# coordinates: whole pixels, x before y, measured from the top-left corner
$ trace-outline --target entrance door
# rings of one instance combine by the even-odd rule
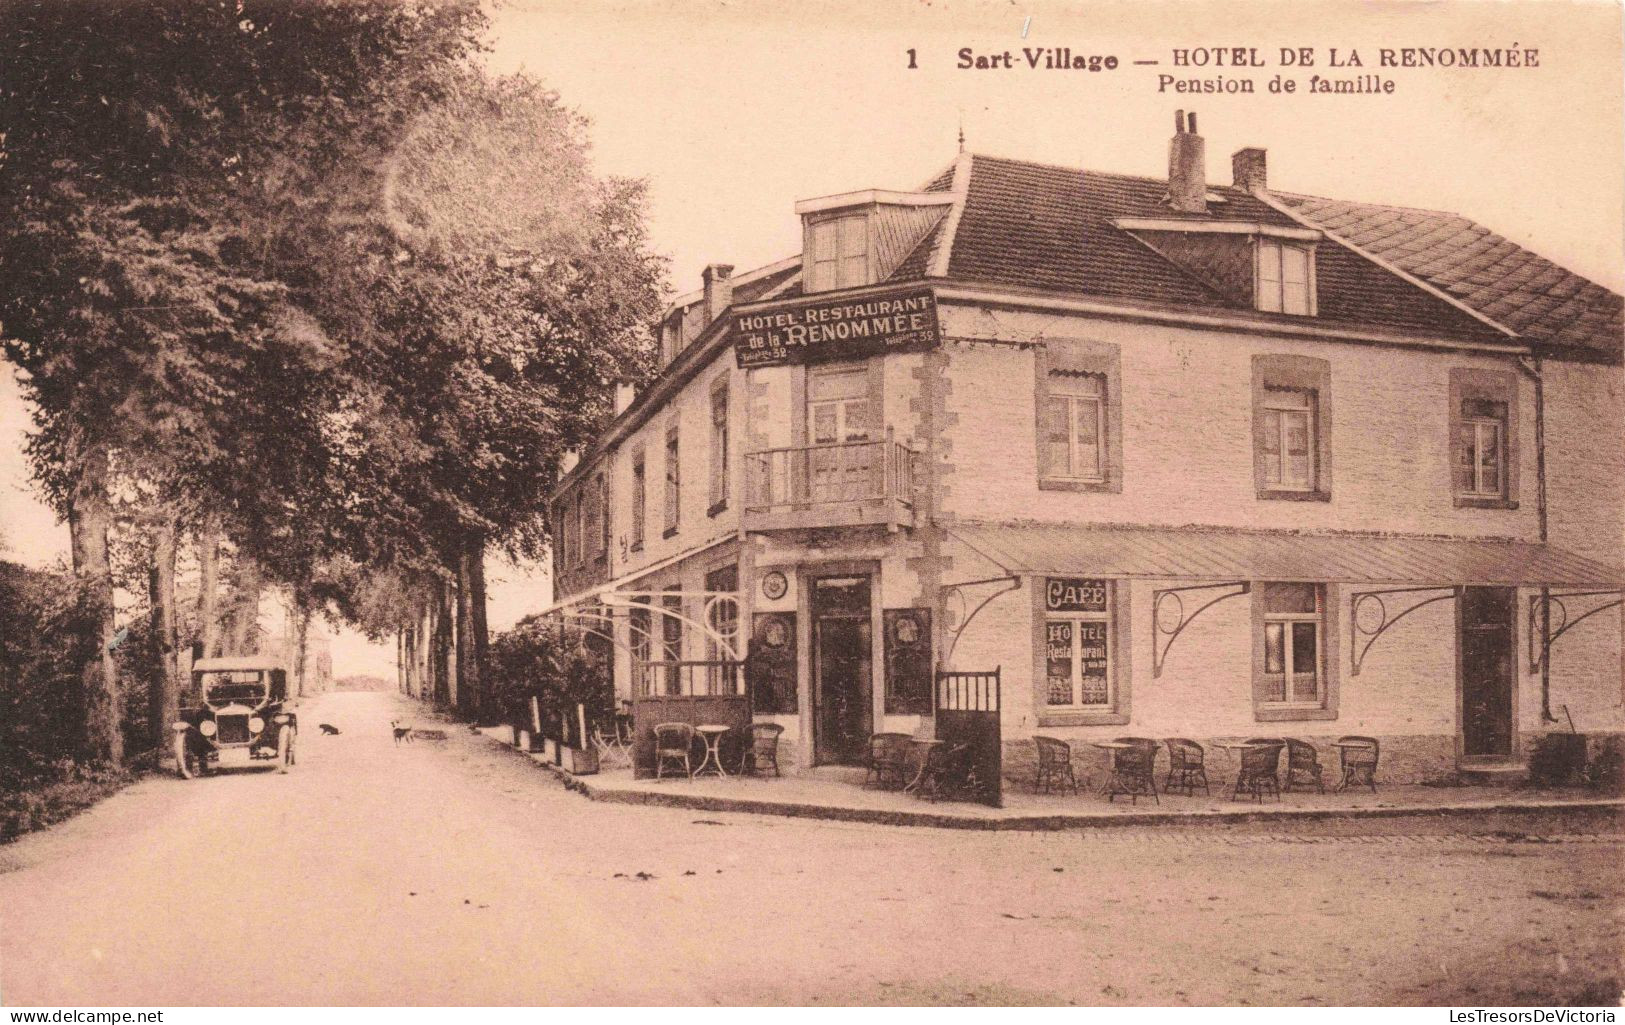
[[[865,759],[872,723],[872,642],[870,612],[870,582],[867,576],[816,578],[812,586],[814,695],[814,751],[816,763],[859,764]]]
[[[1460,599],[1460,640],[1463,754],[1468,757],[1489,758],[1509,758],[1513,752],[1513,680],[1515,591],[1507,588],[1466,587]]]

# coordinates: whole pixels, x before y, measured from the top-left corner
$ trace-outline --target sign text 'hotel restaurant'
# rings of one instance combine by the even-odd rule
[[[917,288],[880,294],[798,303],[734,314],[733,326],[738,367],[749,368],[861,358],[886,352],[919,351],[935,347],[940,340],[935,297],[929,288]]]

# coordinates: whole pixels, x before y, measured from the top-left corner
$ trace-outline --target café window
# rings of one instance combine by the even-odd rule
[[[1049,374],[1048,388],[1042,411],[1044,436],[1042,476],[1046,479],[1101,481],[1105,479],[1105,400],[1103,379],[1100,375],[1053,372]]]
[[[1047,578],[1043,626],[1045,653],[1045,704],[1048,709],[1110,712],[1115,709],[1111,592],[1111,582],[1099,579]]]
[[[808,230],[808,244],[812,255],[809,263],[808,292],[815,292],[869,284],[869,262],[868,217],[861,215],[823,219],[812,223]]]
[[[1314,314],[1313,251],[1308,247],[1264,239],[1258,242],[1255,292],[1257,310],[1305,316]]]
[[[1262,605],[1262,656],[1259,671],[1261,686],[1259,701],[1261,706],[1322,708],[1325,700],[1324,645],[1324,590],[1320,585],[1305,583],[1265,583],[1259,587],[1259,600]]]

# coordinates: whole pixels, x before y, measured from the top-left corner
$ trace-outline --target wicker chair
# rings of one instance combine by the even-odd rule
[[[750,741],[745,747],[741,759],[740,772],[753,774],[764,773],[769,766],[776,777],[781,776],[777,758],[778,742],[785,727],[772,723],[753,723],[749,731]]]
[[[894,789],[903,787],[907,783],[909,771],[909,752],[912,745],[912,736],[904,733],[889,732],[872,734],[869,745],[870,752],[864,786],[874,785],[882,789]]]
[[[1034,788],[1034,793],[1048,793],[1054,788],[1070,788],[1073,794],[1079,792],[1072,765],[1070,745],[1057,739],[1043,736],[1033,736],[1037,752],[1037,767]]]
[[[1375,793],[1375,775],[1379,761],[1380,745],[1375,738],[1350,735],[1341,737],[1338,742],[1341,758],[1342,779],[1336,789],[1340,792],[1352,785],[1366,785]]]
[[[1284,793],[1296,789],[1308,790],[1312,786],[1324,795],[1325,791],[1317,749],[1311,743],[1295,738],[1286,738],[1286,749],[1288,758],[1286,774],[1281,787]]]
[[[691,762],[691,750],[695,736],[694,727],[688,723],[662,723],[654,726],[656,779],[662,779],[667,762],[680,763],[687,778],[693,779],[693,768]]]
[[[1200,786],[1206,796],[1210,793],[1208,780],[1205,774],[1205,750],[1198,742],[1184,738],[1170,738],[1165,741],[1171,763],[1165,780],[1164,791],[1172,793],[1177,790],[1184,790],[1187,796],[1194,796],[1194,789]]]
[[[1110,803],[1119,794],[1131,797],[1131,803],[1137,804],[1137,796],[1151,796],[1155,803],[1161,804],[1155,785],[1154,774],[1158,742],[1149,738],[1121,737],[1114,742],[1129,745],[1125,748],[1112,750],[1111,768],[1105,791]]]
[[[1264,792],[1270,793],[1280,800],[1280,792],[1277,777],[1281,752],[1286,742],[1279,740],[1260,739],[1251,741],[1240,750],[1240,770],[1231,795],[1232,799],[1239,799],[1242,793],[1249,793],[1261,804]]]

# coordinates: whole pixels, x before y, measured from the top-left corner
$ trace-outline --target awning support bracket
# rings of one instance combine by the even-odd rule
[[[1168,651],[1179,634],[1205,610],[1226,599],[1250,593],[1251,582],[1237,581],[1233,582],[1194,585],[1154,590],[1152,616],[1154,629],[1153,646],[1153,679],[1161,676]],[[1230,588],[1227,592],[1210,599],[1186,614],[1180,592],[1207,591],[1217,588]]]
[[[1407,615],[1429,604],[1458,598],[1460,588],[1433,586],[1390,589],[1352,593],[1350,597],[1350,620],[1352,645],[1351,676],[1359,675],[1364,658],[1369,649],[1383,633]],[[1432,597],[1421,599],[1390,616],[1383,595],[1433,593]]]
[[[963,601],[962,589],[967,587],[997,583],[1006,583],[1010,585],[1003,589],[992,592],[979,603],[955,626],[946,651],[938,666],[939,670],[951,665],[953,652],[961,635],[978,613],[997,597],[1021,589],[1021,577],[1014,575],[1006,575],[941,585],[944,604],[949,591],[958,594]]]
[[[1592,616],[1625,603],[1625,590],[1601,590],[1555,593],[1544,596],[1532,595],[1529,599],[1529,672],[1537,671],[1549,660],[1551,646],[1567,631]],[[1614,600],[1594,607],[1572,620],[1568,620],[1568,609],[1563,599],[1602,597],[1613,596]],[[1543,599],[1547,604],[1547,613],[1544,618],[1545,630],[1541,629],[1541,609]]]

